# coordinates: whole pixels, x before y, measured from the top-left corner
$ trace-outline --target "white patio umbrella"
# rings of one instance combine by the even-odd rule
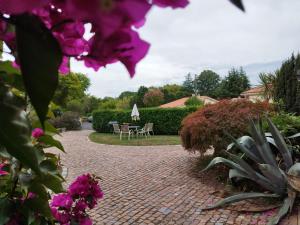
[[[134,104],[131,114],[132,120],[134,120],[135,121],[140,119],[139,116],[139,114],[138,109],[136,104]]]

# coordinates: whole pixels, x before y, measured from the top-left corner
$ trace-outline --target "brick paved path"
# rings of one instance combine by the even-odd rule
[[[64,165],[69,169],[69,173],[68,180],[72,180],[73,178],[86,172],[90,172],[102,177],[101,185],[105,194],[105,198],[91,214],[96,224],[126,224],[141,225],[145,224],[192,225],[216,224],[214,225],[231,224],[266,224],[266,215],[260,214],[244,214],[229,210],[222,209],[202,212],[201,207],[207,205],[216,200],[216,198],[210,194],[213,190],[208,186],[201,183],[199,179],[189,176],[189,165],[194,156],[190,155],[179,146],[132,147],[124,146],[110,146],[97,144],[89,141],[87,136],[91,132],[86,130],[84,131],[68,132],[64,133],[61,139],[65,147],[67,154],[62,156]],[[294,218],[293,222],[285,222],[284,224],[296,225],[298,220]]]

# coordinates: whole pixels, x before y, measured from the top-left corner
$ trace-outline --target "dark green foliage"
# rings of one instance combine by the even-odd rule
[[[186,75],[185,78],[185,79],[182,85],[185,91],[191,95],[196,93],[195,88],[195,83],[193,78],[190,73]]]
[[[186,97],[190,95],[190,92],[185,90],[186,89],[182,86],[175,84],[167,84],[169,85],[164,85],[161,89],[164,95],[164,101],[165,103],[169,103],[170,102],[181,98]]]
[[[299,82],[297,78],[297,74],[300,73],[300,57],[299,53],[296,57],[293,55],[287,60],[283,63],[281,67],[277,72],[277,78],[275,82],[274,93],[275,91],[274,96],[276,102],[282,102],[285,110],[288,112],[294,112],[298,114],[300,113],[300,86]]]
[[[193,96],[189,98],[185,103],[186,106],[198,106],[196,107],[204,106],[204,102],[195,96]]]
[[[58,69],[62,60],[62,55],[59,44],[52,34],[38,18],[30,15],[25,14],[20,16],[16,17],[16,22],[19,26],[16,26],[16,36],[18,56],[19,61],[26,90],[30,98],[30,100],[35,109],[38,116],[42,123],[46,119],[46,115],[48,112],[48,106],[54,94],[58,84]],[[30,29],[24,29],[24,27],[30,27]]]
[[[62,107],[66,107],[69,102],[73,100],[81,101],[86,95],[85,94],[85,93],[90,85],[90,81],[88,77],[86,75],[79,73],[71,73],[67,75],[60,75],[59,78],[59,83],[57,89],[53,98],[53,102],[58,105]]]
[[[250,83],[248,78],[245,72],[242,67],[239,70],[234,68],[231,69],[228,74],[221,82],[217,90],[216,91],[216,95],[220,98],[232,98],[239,97],[240,94],[244,91],[250,88]]]
[[[292,114],[286,113],[280,113],[273,115],[271,118],[273,122],[278,128],[284,136],[289,136],[300,132],[300,117]],[[269,132],[267,123],[265,122],[264,121],[263,126],[264,130],[268,132]]]
[[[112,127],[107,124],[111,121],[118,121],[119,124],[126,123],[133,123],[143,127],[145,123],[151,122],[154,123],[154,130],[155,134],[178,134],[178,130],[180,129],[181,123],[184,117],[193,112],[197,110],[197,107],[189,107],[185,108],[174,108],[170,109],[150,108],[139,109],[140,117],[140,121],[132,122],[131,117],[131,110],[125,111],[119,111],[111,110],[101,111],[97,111],[93,113],[93,127],[97,132],[101,132],[105,133],[110,132]]]
[[[130,106],[131,105],[137,104],[138,107],[143,107],[145,106],[143,101],[144,99],[144,95],[148,92],[148,88],[144,86],[141,86],[138,90],[135,96],[132,98]]]
[[[61,117],[57,117],[53,119],[49,120],[49,121],[54,127],[59,128],[65,128],[68,130],[80,130],[81,128],[81,123],[79,119],[79,114],[75,112],[65,112]]]
[[[137,93],[135,92],[129,91],[125,91],[123,92],[119,95],[119,99],[122,99],[128,97],[132,97]]]
[[[209,70],[205,70],[201,72],[200,75],[196,76],[195,81],[195,86],[198,95],[203,95],[213,97],[217,96],[216,95],[215,91],[219,85],[219,83],[221,79],[219,75],[213,71]]]

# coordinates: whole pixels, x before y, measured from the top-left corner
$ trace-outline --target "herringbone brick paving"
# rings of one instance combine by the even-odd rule
[[[190,175],[190,163],[196,156],[190,155],[179,146],[159,146],[147,147],[113,146],[97,144],[89,141],[88,136],[91,131],[75,131],[73,132],[65,132],[60,138],[66,150],[67,154],[62,154],[62,159],[69,172],[68,181],[72,181],[75,177],[84,173],[94,173],[102,178],[101,186],[105,194],[104,198],[97,207],[91,214],[95,224],[104,225],[119,225],[123,224],[142,225],[158,224],[165,225],[215,225],[236,224],[240,225],[253,224],[261,225],[265,224],[269,214],[259,213],[240,213],[236,211],[227,209],[221,209],[209,211],[201,211],[202,207],[210,204],[218,199],[218,198],[211,194],[213,190],[210,186],[204,184],[197,178]],[[289,220],[285,220],[282,224],[287,225],[297,225],[297,211]]]

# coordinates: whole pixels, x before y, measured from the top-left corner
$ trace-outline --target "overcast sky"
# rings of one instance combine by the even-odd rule
[[[226,0],[191,0],[191,4],[186,9],[180,10],[163,9],[156,7],[148,14],[146,25],[140,31],[141,37],[152,44],[149,53],[137,67],[137,71],[135,76],[132,80],[122,64],[117,63],[95,72],[91,69],[87,69],[80,63],[72,61],[72,70],[87,74],[91,81],[90,94],[100,97],[109,96],[116,97],[124,90],[136,91],[139,86],[156,86],[171,83],[181,83],[187,73],[199,73],[204,69],[213,69],[223,77],[231,67],[244,66],[252,83],[257,83],[257,76],[260,71],[270,72],[279,66],[282,60],[299,51],[300,31],[300,0],[243,0],[247,11],[243,13],[233,6]]]

